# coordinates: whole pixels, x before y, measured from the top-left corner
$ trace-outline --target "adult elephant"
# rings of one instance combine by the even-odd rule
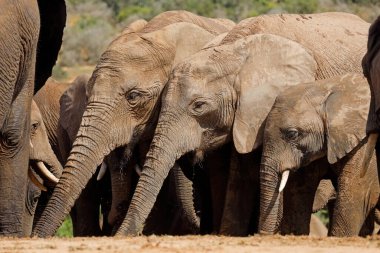
[[[28,226],[23,218],[25,207],[27,176],[29,157],[30,122],[31,102],[34,90],[38,90],[50,75],[61,45],[63,29],[65,24],[66,16],[65,4],[63,0],[47,1],[19,1],[1,0],[0,5],[1,26],[0,33],[0,78],[2,99],[0,101],[1,150],[0,159],[0,217],[0,235],[24,236],[28,233],[23,229]]]
[[[318,167],[330,168],[333,181],[336,185],[337,194],[329,231],[329,235],[336,236],[358,236],[367,218],[372,225],[372,230],[368,233],[372,235],[374,208],[377,203],[380,190],[377,169],[376,157],[372,157],[369,163],[367,173],[361,178],[360,174],[363,160],[367,146],[366,125],[370,96],[367,81],[360,74],[346,74],[346,75],[289,88],[278,96],[269,114],[265,124],[263,154],[261,173],[261,195],[263,199],[261,202],[271,204],[261,206],[260,228],[263,232],[270,233],[275,232],[271,230],[273,222],[270,218],[277,215],[278,209],[276,202],[279,198],[279,194],[285,186],[289,172],[293,172],[314,162],[310,169],[304,171],[301,180],[308,183],[309,189],[302,195],[296,196],[301,198],[308,194],[314,194],[321,178],[314,174]],[[294,220],[302,226],[301,221],[308,222],[313,203],[302,199],[293,208],[298,211],[297,206],[302,205],[302,209],[309,210],[309,214],[305,213]],[[295,186],[293,182],[289,182],[288,188],[291,190]],[[286,175],[281,181],[280,175]],[[308,177],[308,173],[314,176]]]
[[[190,20],[164,26],[163,28],[152,32],[144,32],[151,26],[150,22],[138,33],[132,33],[122,34],[112,42],[102,56],[89,82],[88,89],[88,103],[76,138],[63,174],[43,215],[41,222],[37,223],[34,233],[40,236],[52,235],[58,227],[74,203],[83,188],[96,171],[96,167],[101,164],[108,154],[118,148],[122,148],[121,163],[125,162],[132,153],[137,142],[150,141],[152,136],[158,114],[159,103],[157,103],[160,93],[168,79],[173,65],[187,56],[196,52],[216,35],[227,31],[230,29],[218,21],[189,14],[194,20],[198,20],[200,27]]]
[[[349,71],[360,72],[360,62],[363,52],[368,24],[354,15],[337,13],[328,14],[298,15],[276,15],[262,16],[237,26],[226,36],[225,44],[200,51],[179,64],[174,69],[163,95],[162,106],[154,137],[126,218],[117,234],[139,234],[153,205],[164,180],[176,160],[186,153],[193,151],[201,157],[204,152],[214,149],[232,140],[238,152],[243,153],[251,152],[262,144],[263,123],[278,93],[286,87],[300,83]],[[255,34],[233,41],[231,36],[241,37],[235,29],[248,30]]]

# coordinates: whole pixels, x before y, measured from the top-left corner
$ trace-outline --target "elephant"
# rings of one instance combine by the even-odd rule
[[[47,187],[54,187],[58,181],[58,179],[62,172],[62,166],[53,151],[50,145],[47,132],[40,110],[34,100],[32,100],[31,111],[31,123],[30,146],[30,151],[31,149],[29,160],[30,168],[28,171],[29,180],[28,182],[25,203],[26,208],[24,217],[25,223],[24,229],[26,234],[30,234],[32,230],[32,227],[38,202],[41,194],[41,190],[47,192]]]
[[[279,212],[277,202],[279,198],[279,194],[286,186],[292,189],[294,182],[286,183],[290,173],[297,172],[299,168],[304,167],[303,175],[298,181],[302,181],[303,187],[308,188],[304,194],[314,194],[321,177],[316,176],[314,172],[320,168],[329,170],[337,192],[329,233],[332,236],[349,236],[366,235],[361,233],[362,226],[367,222],[372,223],[372,229],[368,234],[372,234],[374,217],[374,209],[377,203],[380,192],[376,157],[372,157],[368,165],[368,170],[365,176],[360,177],[362,165],[368,143],[366,135],[366,124],[369,107],[370,93],[366,79],[361,74],[347,74],[332,78],[304,84],[289,88],[278,96],[266,120],[264,134],[263,152],[260,172],[261,202],[266,204],[260,206],[260,229],[265,233],[272,233],[273,220],[268,220]],[[313,204],[300,199],[297,206],[302,204],[304,209],[311,209]],[[301,215],[296,219],[299,223],[306,222],[305,217]],[[308,182],[306,187],[304,181]]]
[[[164,90],[161,101],[161,109],[155,133],[138,183],[125,219],[117,234],[135,235],[140,233],[164,180],[175,162],[184,155],[193,152],[198,160],[202,160],[205,152],[216,149],[232,141],[237,151],[241,154],[253,152],[262,145],[263,123],[278,93],[287,87],[304,82],[310,82],[316,79],[349,71],[360,72],[360,61],[365,43],[368,24],[354,15],[337,13],[328,14],[292,15],[264,15],[242,23],[252,28],[257,27],[262,29],[247,29],[254,34],[232,41],[232,34],[237,34],[236,29],[244,30],[245,26],[239,24],[230,31],[220,45],[199,51],[176,65]],[[331,57],[338,52],[340,57]],[[340,41],[339,46],[331,42]],[[260,164],[256,164],[257,170]]]
[[[150,142],[155,126],[159,105],[159,98],[173,65],[187,56],[193,54],[218,34],[228,31],[231,27],[226,27],[223,23],[217,20],[205,18],[190,13],[178,11],[179,20],[170,15],[171,19],[156,25],[152,23],[158,19],[157,17],[148,23],[140,32],[123,34],[113,41],[102,55],[89,81],[87,95],[88,101],[77,136],[60,180],[40,221],[36,225],[33,234],[40,236],[52,235],[72,206],[81,191],[96,171],[96,167],[102,163],[106,156],[117,149],[122,149],[120,163],[124,165],[133,152],[137,143]],[[158,15],[164,20],[166,13]],[[163,27],[157,30],[157,26]],[[155,27],[154,31],[150,30]]]
[[[61,45],[63,31],[66,19],[66,9],[64,0],[44,1],[20,1],[0,0],[0,12],[2,27],[0,31],[0,78],[2,99],[0,101],[1,150],[0,161],[0,218],[0,234],[10,236],[23,236],[28,235],[29,219],[24,220],[25,204],[27,189],[30,146],[30,119],[31,105],[33,93],[39,89],[50,75]]]

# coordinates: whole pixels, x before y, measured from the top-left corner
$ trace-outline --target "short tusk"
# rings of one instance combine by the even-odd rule
[[[279,189],[279,193],[281,193],[284,189],[288,180],[289,175],[290,171],[288,170],[286,171],[284,171],[282,175],[281,181]]]
[[[47,188],[39,182],[37,178],[35,176],[30,167],[28,170],[28,174],[29,178],[33,184],[41,190],[46,192],[47,190]]]
[[[142,172],[141,168],[137,163],[135,166],[135,170],[139,177],[140,175],[141,177]]]
[[[105,162],[102,162],[101,167],[100,169],[97,177],[97,181],[100,181],[104,176],[107,170],[107,166]]]
[[[367,142],[362,164],[360,174],[360,178],[364,177],[367,171],[376,145],[379,134],[377,133],[373,133],[369,135]]]
[[[30,141],[30,148],[33,149],[34,147],[34,146],[31,140]]]
[[[42,175],[46,177],[46,178],[52,182],[54,182],[56,184],[58,183],[59,179],[54,176],[54,174],[53,174],[46,168],[45,164],[41,161],[40,161],[38,162],[37,163],[37,167]]]

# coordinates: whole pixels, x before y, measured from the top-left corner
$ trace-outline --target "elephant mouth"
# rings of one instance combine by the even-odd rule
[[[39,188],[43,191],[47,191],[46,185],[47,186],[52,188],[58,183],[59,179],[58,178],[54,176],[54,174],[50,172],[52,167],[48,164],[41,161],[35,160],[31,160],[28,172],[28,175],[31,181]]]

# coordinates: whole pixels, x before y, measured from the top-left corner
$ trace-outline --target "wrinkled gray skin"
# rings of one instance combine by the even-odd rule
[[[147,24],[140,33],[129,33],[121,35],[112,42],[102,56],[89,82],[87,95],[88,103],[76,138],[62,176],[45,211],[41,220],[35,227],[34,234],[40,236],[52,235],[58,227],[74,203],[81,191],[95,172],[97,167],[109,153],[119,147],[125,148],[121,162],[121,166],[130,157],[136,144],[141,141],[150,140],[152,135],[158,113],[159,104],[157,102],[163,88],[168,79],[173,64],[187,56],[196,52],[217,34],[222,33],[228,30],[225,26],[213,19],[203,18],[187,12],[169,12],[171,16],[186,14],[185,16],[192,18],[188,22],[195,20],[197,25],[181,22],[167,25],[171,22],[164,22],[166,26],[149,33],[144,31],[157,26],[152,23],[157,17]]]
[[[66,11],[64,1],[57,0],[47,3],[48,1],[0,0],[0,9],[1,24],[0,33],[0,81],[1,85],[0,118],[1,137],[0,158],[0,235],[15,236],[23,236],[28,235],[30,226],[30,219],[23,219],[26,208],[25,203],[27,191],[27,176],[30,148],[30,116],[33,91],[39,89],[50,75],[60,47],[63,29],[66,18]]]
[[[138,184],[125,220],[117,233],[133,235],[139,234],[163,183],[175,161],[188,152],[195,151],[201,159],[203,153],[217,148],[233,139],[237,152],[248,153],[262,144],[262,125],[278,93],[286,87],[328,76],[351,71],[360,71],[360,64],[345,64],[349,62],[359,62],[362,50],[368,24],[354,15],[330,13],[303,16],[297,15],[282,15],[262,16],[252,20],[258,20],[256,24],[246,25],[248,32],[255,34],[233,41],[229,35],[234,33],[239,24],[226,36],[226,44],[203,50],[177,65],[174,70],[163,94],[161,111],[153,140]],[[342,51],[333,41],[339,38],[348,50]],[[331,52],[339,52],[336,62],[330,60]],[[359,31],[353,36],[346,35],[347,29]],[[325,22],[331,22],[331,26],[324,26]],[[271,34],[271,32],[285,36],[281,37]],[[305,37],[305,33],[312,37]],[[290,22],[288,27],[286,22]]]
[[[373,229],[374,208],[377,203],[379,194],[379,182],[377,172],[377,165],[375,155],[370,161],[366,175],[360,178],[360,173],[367,143],[366,132],[365,133],[370,94],[366,80],[360,74],[346,74],[346,75],[297,86],[290,88],[278,96],[267,118],[264,133],[263,157],[260,170],[262,175],[270,175],[272,180],[261,180],[261,198],[267,198],[271,201],[272,205],[261,207],[268,212],[260,213],[260,228],[262,233],[271,233],[275,231],[268,231],[264,225],[269,222],[268,218],[274,216],[279,208],[275,208],[281,176],[288,169],[291,173],[284,195],[295,196],[302,198],[306,195],[315,193],[320,180],[327,172],[320,172],[326,169],[336,186],[337,194],[329,231],[329,235],[336,236],[354,236],[371,234]],[[300,201],[305,210],[309,209],[309,215],[306,211],[298,216],[293,222],[309,222],[313,202]],[[367,223],[372,224],[372,229],[361,232],[361,228]],[[294,189],[304,186],[307,181],[308,189],[295,193]],[[303,175],[296,180],[292,180],[292,174],[298,176],[303,166]],[[284,210],[290,204],[284,196]],[[300,211],[296,207],[301,205],[293,205],[294,210]],[[287,228],[292,232],[296,228]]]

